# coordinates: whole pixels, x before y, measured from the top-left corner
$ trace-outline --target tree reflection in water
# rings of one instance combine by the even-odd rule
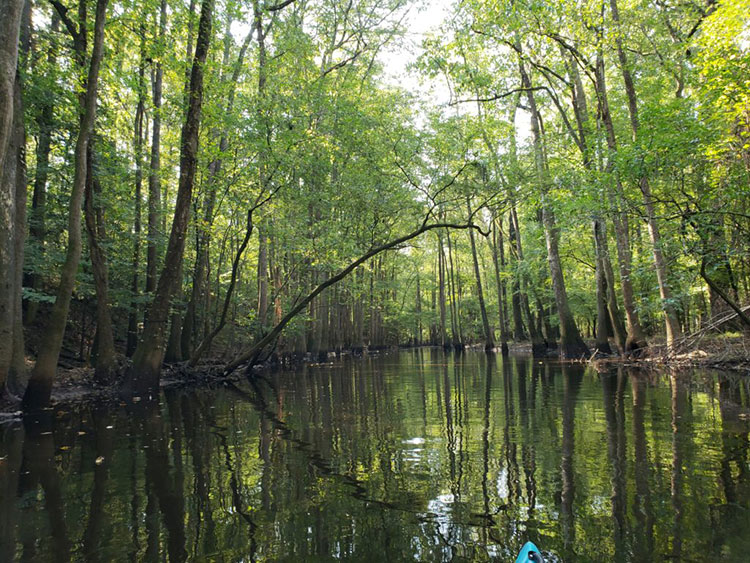
[[[599,373],[584,366],[468,352],[457,356],[426,348],[272,375],[211,390],[171,390],[160,399],[124,406],[108,404],[55,409],[44,417],[2,426],[0,449],[0,550],[1,560],[172,561],[197,560],[475,560],[510,560],[528,538],[562,561],[617,561],[741,559],[750,547],[749,393],[747,381],[728,374],[698,373],[686,376],[651,376],[621,368]]]

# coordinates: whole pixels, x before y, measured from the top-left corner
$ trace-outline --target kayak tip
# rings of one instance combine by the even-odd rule
[[[544,563],[544,560],[539,549],[533,542],[529,541],[525,543],[516,559],[515,563]]]

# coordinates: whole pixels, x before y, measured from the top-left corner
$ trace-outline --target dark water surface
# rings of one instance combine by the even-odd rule
[[[502,360],[475,353],[453,356],[426,349],[270,375],[268,380],[211,390],[168,391],[158,404],[142,401],[133,406],[60,408],[50,413],[51,424],[31,422],[0,425],[0,561],[29,560],[160,561],[329,561],[512,561],[523,542],[531,538],[557,561],[750,561],[750,380],[726,374],[701,372],[675,377],[617,369],[601,373],[589,368],[518,358]]]

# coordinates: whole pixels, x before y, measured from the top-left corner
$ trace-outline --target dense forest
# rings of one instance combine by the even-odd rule
[[[225,372],[261,362],[401,345],[480,346],[503,353],[516,343],[529,342],[534,355],[557,354],[564,358],[644,354],[656,343],[667,351],[691,344],[689,335],[716,322],[729,331],[747,330],[750,277],[750,6],[749,0],[616,0],[540,2],[532,0],[456,0],[440,27],[425,35],[407,71],[425,86],[418,89],[387,77],[416,20],[434,5],[406,0],[77,0],[0,0],[0,390],[32,409],[47,404],[59,366],[91,365],[95,382],[136,394],[157,386],[164,362],[194,367],[211,358]],[[448,91],[447,102],[426,95],[431,85]]]

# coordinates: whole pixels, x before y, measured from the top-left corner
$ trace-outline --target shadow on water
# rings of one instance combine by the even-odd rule
[[[743,561],[750,548],[750,389],[747,380],[724,373],[696,373],[691,376],[651,375],[621,368],[598,373],[584,366],[471,353],[455,355],[430,348],[371,358],[360,358],[287,372],[213,390],[169,391],[158,401],[57,408],[40,417],[0,426],[0,561],[170,561],[203,560],[509,561],[527,539],[539,544],[554,561]]]

